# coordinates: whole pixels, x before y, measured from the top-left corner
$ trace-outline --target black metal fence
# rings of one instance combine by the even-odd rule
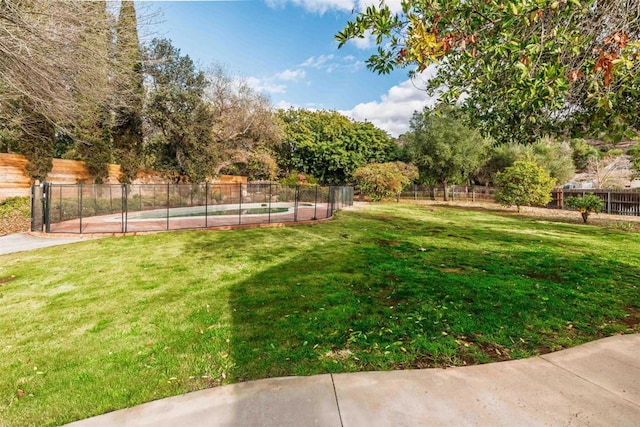
[[[337,210],[353,204],[353,187],[287,186],[276,184],[208,184],[193,184],[72,185],[44,183],[31,188],[32,213],[31,230],[50,233],[125,233],[200,228],[254,224],[263,224],[308,221],[329,218]]]

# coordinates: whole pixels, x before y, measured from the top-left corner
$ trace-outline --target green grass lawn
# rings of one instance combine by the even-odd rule
[[[352,371],[434,367],[480,363],[526,357],[575,345],[613,334],[640,331],[640,234],[573,223],[475,209],[406,205],[375,205],[355,211],[340,212],[334,221],[310,226],[208,232],[198,231],[103,239],[0,257],[0,425],[30,425],[59,424],[165,397],[217,385],[269,377]]]

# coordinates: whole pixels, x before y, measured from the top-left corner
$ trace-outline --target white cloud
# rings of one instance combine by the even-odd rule
[[[353,43],[352,44],[359,49],[365,50],[370,48],[374,46],[374,40],[370,30],[367,30],[363,38],[355,38],[350,40],[349,43]]]
[[[283,84],[279,84],[275,83],[270,79],[263,79],[255,77],[250,77],[245,80],[247,84],[254,89],[259,92],[276,94],[279,93],[286,93],[287,86]]]
[[[282,94],[287,92],[287,83],[293,83],[303,81],[306,77],[306,71],[298,68],[293,70],[289,69],[274,74],[266,77],[250,77],[246,79],[247,84],[259,92],[274,94]]]
[[[280,109],[287,110],[291,108],[299,108],[298,106],[288,101],[284,100],[280,100],[273,106],[277,109]]]
[[[327,63],[331,61],[336,57],[333,53],[328,55],[312,56],[299,65],[303,67],[320,68],[318,69],[325,67]],[[351,58],[353,57],[349,56]]]
[[[409,123],[414,111],[421,111],[426,105],[433,106],[436,101],[435,97],[429,96],[423,88],[423,81],[433,74],[434,69],[428,69],[419,77],[413,80],[409,79],[389,89],[387,93],[381,96],[381,100],[358,104],[353,109],[340,111],[341,113],[358,121],[368,120],[378,127],[386,131],[395,137],[409,130]]]
[[[303,80],[306,76],[306,72],[300,69],[294,70],[287,69],[282,72],[275,74],[273,78],[284,81],[296,81]]]
[[[354,0],[265,0],[265,3],[269,6],[274,8],[279,7],[284,7],[289,3],[295,6],[302,7],[308,11],[314,13],[323,14],[330,10],[350,11],[354,9],[356,5]]]
[[[379,6],[379,0],[264,0],[269,7],[276,8],[282,8],[289,4],[306,9],[308,11],[314,13],[323,14],[331,10],[348,12],[355,11],[364,11],[369,6]],[[401,12],[401,0],[386,0],[386,4],[388,5],[392,12]]]
[[[312,56],[299,65],[300,67],[309,68],[313,68],[324,71],[328,73],[331,73],[337,70],[354,72],[364,67],[364,62],[358,60],[353,55],[349,55],[342,57],[338,57],[333,54]]]

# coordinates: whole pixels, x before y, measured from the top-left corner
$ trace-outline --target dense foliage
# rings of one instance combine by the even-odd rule
[[[336,112],[330,111],[314,111],[298,109],[279,110],[279,117],[284,126],[284,141],[278,150],[278,161],[282,169],[286,171],[295,170],[317,177],[321,183],[338,184],[349,182],[355,169],[372,161],[379,163],[396,160],[398,147],[386,133],[369,122],[355,122]]]
[[[22,232],[25,232],[29,230],[31,209],[29,197],[10,197],[0,201],[0,236],[7,234]]]
[[[410,131],[402,136],[407,152],[412,163],[419,168],[421,182],[431,185],[442,185],[447,200],[447,187],[452,184],[460,184],[469,180],[483,163],[488,147],[488,142],[476,131],[467,127],[448,110],[436,111],[426,109],[421,113],[415,112],[410,124]]]
[[[157,170],[177,181],[183,180],[197,182],[205,180],[215,166],[217,153],[210,147],[213,118],[209,107],[203,98],[208,83],[203,72],[198,70],[189,56],[184,56],[166,39],[154,39],[145,50],[145,72],[149,77],[149,93],[145,114],[149,123],[149,140],[148,151],[151,157],[151,165]]]
[[[570,140],[570,144],[572,151],[572,156],[576,171],[580,172],[584,172],[588,167],[590,163],[595,157],[596,160],[599,156],[599,153],[597,149],[591,145],[587,143],[584,139],[579,138],[575,138]]]
[[[436,76],[428,82],[427,90],[451,101],[463,99],[466,108],[474,113],[468,116],[482,132],[501,142],[532,142],[544,134],[567,132],[604,132],[606,136],[619,139],[627,132],[627,126],[638,126],[640,70],[640,0],[617,0],[602,2],[591,0],[512,0],[508,2],[477,0],[402,0],[402,12],[395,14],[383,2],[380,7],[371,6],[357,15],[336,37],[341,46],[351,39],[370,36],[378,46],[378,53],[371,56],[367,63],[370,70],[385,74],[397,67],[410,67],[415,74],[435,65]]]
[[[142,61],[142,57],[137,30],[137,23],[135,7],[132,1],[123,1],[120,10],[116,30],[115,60],[122,72],[114,78],[114,90],[127,96],[126,101],[112,106],[114,113],[114,121],[112,127],[113,149],[113,161],[121,165],[122,181],[128,183],[134,180],[142,163],[143,140],[142,117],[144,97]]]
[[[632,176],[636,179],[640,179],[640,143],[630,148],[627,152],[627,154],[630,158],[631,163],[632,167]]]
[[[353,179],[362,193],[370,197],[372,201],[377,201],[391,198],[398,195],[402,191],[403,187],[410,183],[409,179],[400,169],[396,163],[390,162],[386,163],[371,163],[360,167],[355,170],[353,174]]]
[[[495,196],[496,201],[505,206],[511,206],[515,205],[520,213],[521,206],[543,206],[551,201],[551,192],[555,184],[555,182],[545,170],[532,161],[518,160],[511,166],[496,175],[495,181],[499,188]]]
[[[591,213],[599,213],[603,206],[603,202],[601,198],[593,194],[587,194],[583,196],[579,196],[569,197],[566,201],[566,205],[575,209],[580,212],[584,223],[587,223],[588,218]]]
[[[533,162],[545,169],[556,182],[564,183],[570,180],[575,173],[574,161],[575,153],[570,142],[545,137],[529,145],[512,143],[493,146],[488,150],[487,159],[477,172],[476,179],[481,183],[487,185],[493,185],[497,173],[511,166],[518,160],[525,160]]]

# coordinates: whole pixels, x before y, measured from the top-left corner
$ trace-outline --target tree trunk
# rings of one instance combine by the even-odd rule
[[[448,201],[449,200],[448,193],[447,181],[445,180],[443,180],[442,183],[444,194],[444,201]]]
[[[583,218],[583,223],[587,223],[588,215],[589,217],[589,212],[581,212],[582,220]]]

